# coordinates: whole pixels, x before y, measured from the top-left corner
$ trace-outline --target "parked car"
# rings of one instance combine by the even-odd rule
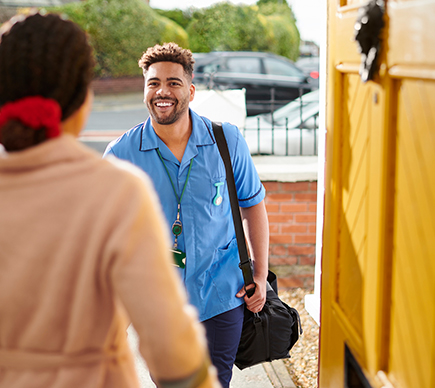
[[[213,52],[209,53],[194,53],[195,65],[193,82],[199,88],[205,88],[222,90],[229,89],[246,89],[246,104],[248,116],[270,112],[285,105],[302,95],[312,90],[312,79],[308,76],[291,61],[284,57],[268,53],[258,52]]]
[[[305,75],[310,77],[312,80],[313,89],[319,87],[319,57],[317,56],[311,57],[303,57],[299,58],[296,62],[296,64],[300,69],[304,71]]]
[[[317,89],[293,101],[271,114],[262,114],[255,116],[247,117],[245,121],[245,127],[242,131],[250,149],[251,154],[300,155],[317,155],[319,103],[319,90]]]

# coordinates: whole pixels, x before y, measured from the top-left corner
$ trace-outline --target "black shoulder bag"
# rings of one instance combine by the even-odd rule
[[[236,357],[235,364],[240,370],[266,361],[271,361],[290,357],[290,351],[302,333],[302,329],[299,314],[296,309],[290,307],[279,299],[277,292],[277,279],[275,274],[269,270],[267,281],[267,293],[265,305],[260,313],[254,313],[248,310],[245,304],[243,328],[241,338]],[[255,292],[255,288],[246,288],[250,285],[255,284],[253,278],[253,270],[251,260],[248,256],[233,173],[228,147],[221,125],[213,122],[213,129],[218,147],[225,166],[230,200],[240,259],[240,267],[243,274],[246,292],[249,297]]]

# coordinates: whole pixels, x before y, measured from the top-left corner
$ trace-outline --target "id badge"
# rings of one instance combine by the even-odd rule
[[[173,252],[174,261],[174,265],[178,267],[183,269],[185,268],[186,258],[186,254],[183,252],[177,249],[171,249],[172,254]]]

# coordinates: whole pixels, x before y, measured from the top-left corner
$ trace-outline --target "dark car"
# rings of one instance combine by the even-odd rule
[[[303,57],[299,58],[296,62],[296,65],[308,76],[313,80],[312,84],[314,88],[318,88],[319,86],[319,57],[315,56],[310,56],[312,57]]]
[[[199,88],[205,88],[222,90],[229,89],[246,89],[247,116],[270,112],[285,105],[302,95],[312,90],[312,79],[287,58],[268,53],[256,52],[212,52],[210,53],[194,53],[195,62],[193,83]]]

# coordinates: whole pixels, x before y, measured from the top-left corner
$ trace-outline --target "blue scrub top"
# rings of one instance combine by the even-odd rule
[[[169,228],[176,219],[177,209],[177,200],[164,166],[157,153],[159,149],[177,191],[178,198],[181,194],[188,174],[190,161],[193,157],[191,172],[181,203],[180,219],[183,226],[182,234],[178,237],[178,248],[186,253],[186,267],[179,270],[186,287],[190,302],[198,309],[200,321],[208,319],[241,305],[244,301],[234,295],[243,287],[243,279],[239,264],[239,258],[227,186],[225,168],[213,135],[211,121],[190,110],[192,121],[192,133],[180,163],[165,144],[156,134],[149,119],[144,123],[139,124],[108,145],[104,155],[110,154],[129,161],[143,169],[150,177],[159,196]],[[261,202],[265,196],[265,190],[257,173],[244,138],[236,126],[224,122],[223,127],[228,146],[232,164],[240,207],[251,207]],[[216,199],[218,193],[222,196],[222,201]]]

